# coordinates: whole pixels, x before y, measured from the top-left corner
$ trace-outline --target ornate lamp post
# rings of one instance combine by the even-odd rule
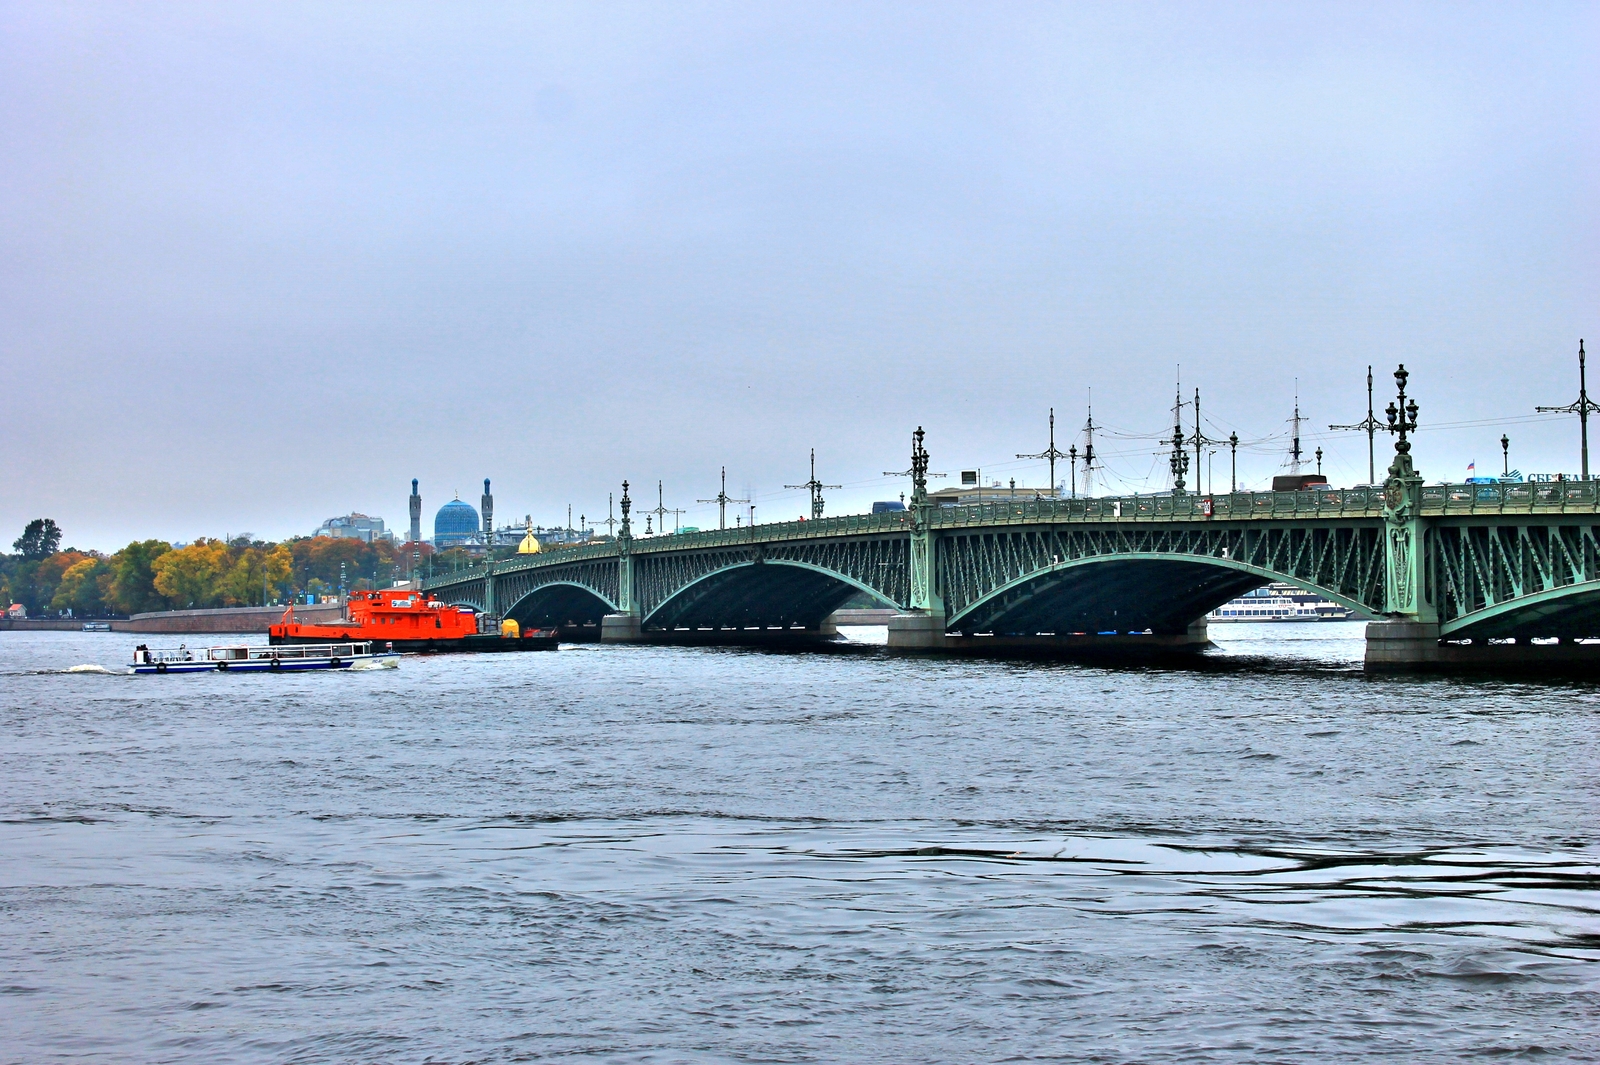
[[[1230,493],[1237,493],[1236,463],[1239,440],[1236,432],[1231,432],[1228,442],[1231,452]]]
[[[1508,436],[1503,434],[1500,442],[1502,447],[1503,455],[1503,477],[1509,477],[1509,440]]]
[[[1396,436],[1395,453],[1384,488],[1385,544],[1385,613],[1396,618],[1432,625],[1437,624],[1437,613],[1427,575],[1429,569],[1420,504],[1422,478],[1415,472],[1408,435],[1418,428],[1418,404],[1405,393],[1409,375],[1402,364],[1396,369],[1397,398],[1386,407],[1387,430]]]
[[[1189,457],[1185,447],[1184,435],[1180,427],[1175,426],[1173,435],[1171,439],[1172,451],[1169,464],[1173,480],[1173,495],[1179,495],[1184,494],[1186,483],[1184,477],[1189,468]]]
[[[1417,428],[1418,406],[1413,398],[1408,401],[1405,390],[1409,375],[1401,363],[1394,374],[1398,392],[1397,401],[1391,401],[1385,411],[1388,423],[1386,429],[1397,437],[1395,445],[1396,456],[1389,468],[1390,479],[1415,477],[1415,471],[1410,455],[1411,445],[1407,438],[1407,433],[1414,433]]]

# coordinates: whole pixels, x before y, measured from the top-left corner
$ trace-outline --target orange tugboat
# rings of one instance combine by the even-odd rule
[[[269,628],[270,644],[325,644],[336,641],[370,641],[378,648],[388,644],[393,650],[424,651],[511,651],[556,649],[558,640],[555,630],[521,630],[517,622],[509,618],[501,622],[499,632],[479,632],[480,617],[473,609],[453,607],[411,589],[353,592],[347,602],[345,619],[323,623],[296,622],[291,604],[280,621]]]

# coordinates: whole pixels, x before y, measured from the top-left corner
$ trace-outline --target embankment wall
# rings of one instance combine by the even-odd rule
[[[264,633],[283,616],[284,606],[270,606],[169,611],[137,614],[127,619],[114,619],[110,621],[112,631],[144,633],[196,634],[211,633]],[[82,619],[0,619],[0,631],[82,631]],[[337,604],[295,606],[295,617],[300,621],[321,622],[336,620],[342,616],[343,607]]]

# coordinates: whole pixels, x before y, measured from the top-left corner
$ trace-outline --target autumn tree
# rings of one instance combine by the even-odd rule
[[[215,583],[228,560],[228,550],[223,543],[200,539],[187,547],[166,552],[151,563],[155,588],[177,608],[210,606],[217,595]]]
[[[58,612],[70,611],[77,616],[98,616],[106,611],[105,598],[112,582],[113,570],[107,560],[97,556],[80,559],[65,570],[55,587],[49,608]]]

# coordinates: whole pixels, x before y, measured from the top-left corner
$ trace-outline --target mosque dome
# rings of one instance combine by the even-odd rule
[[[530,525],[525,536],[518,547],[517,553],[525,555],[538,553],[542,550],[540,542],[534,536]]]
[[[480,534],[480,524],[477,510],[468,504],[457,499],[444,504],[436,514],[434,529],[434,543],[436,547],[446,548],[465,543]]]

